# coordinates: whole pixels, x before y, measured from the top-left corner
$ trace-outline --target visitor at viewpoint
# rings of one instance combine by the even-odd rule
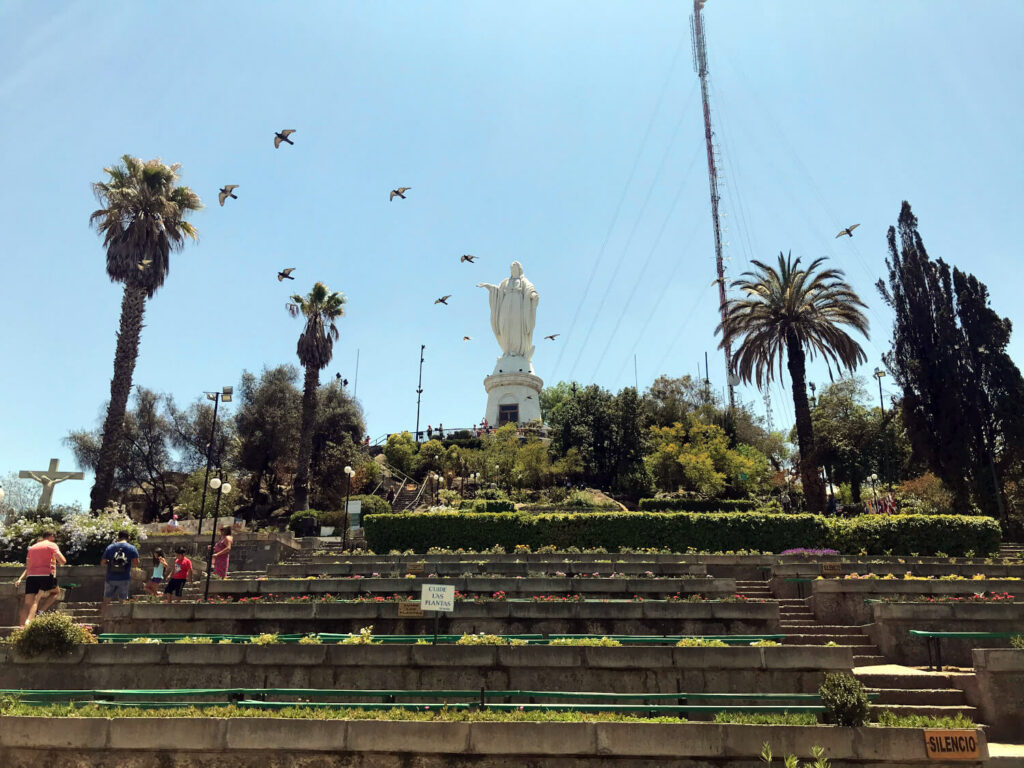
[[[60,597],[60,589],[57,583],[56,574],[57,564],[63,565],[67,562],[54,540],[56,536],[52,530],[44,530],[39,541],[28,548],[26,559],[26,568],[16,581],[17,586],[25,579],[25,597],[21,610],[19,625],[22,629],[34,619],[37,612],[43,612],[50,608]]]
[[[186,549],[183,545],[176,549],[177,556],[172,566],[171,573],[164,590],[166,601],[170,600],[176,602],[181,600],[184,586],[190,579],[193,568],[191,560],[186,555]]]
[[[100,564],[107,567],[102,607],[101,611],[106,609],[112,599],[127,600],[130,596],[130,583],[131,571],[137,564],[139,560],[138,550],[129,542],[131,532],[123,530],[118,532],[116,542],[108,546],[105,550]]]
[[[229,554],[233,545],[232,528],[229,526],[223,526],[220,530],[222,537],[213,547],[212,556],[212,574],[224,580],[227,576],[229,561]]]

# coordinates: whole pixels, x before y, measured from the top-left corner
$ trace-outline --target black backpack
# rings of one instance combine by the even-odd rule
[[[123,548],[118,548],[112,556],[109,562],[109,568],[112,573],[124,573],[128,571],[129,563],[129,559],[127,554]]]

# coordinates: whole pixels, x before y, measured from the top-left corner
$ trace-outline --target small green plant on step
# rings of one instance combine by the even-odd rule
[[[1017,649],[1024,650],[1024,635],[1017,635],[1012,637],[1010,641],[1011,647]]]
[[[683,638],[675,644],[678,647],[728,647],[727,643],[723,641],[715,639],[695,638]]]
[[[842,673],[830,673],[825,675],[824,681],[818,691],[825,709],[823,722],[840,726],[855,727],[867,725],[870,706],[865,688],[860,681],[850,675]]]
[[[804,768],[830,768],[830,761],[825,757],[823,748],[819,745],[813,745],[811,749],[813,761],[804,763]],[[765,742],[762,747],[760,758],[767,765],[771,765],[773,758],[772,750],[769,743]],[[783,763],[786,768],[800,768],[800,764],[798,758],[794,755],[789,755],[783,758]]]
[[[373,625],[361,628],[358,635],[350,633],[348,637],[338,642],[338,644],[345,645],[368,645],[379,644],[382,642],[373,640]]]
[[[255,645],[271,645],[280,644],[280,642],[278,634],[263,633],[257,636],[251,637],[249,643]]]
[[[7,640],[21,656],[32,657],[43,655],[64,656],[73,652],[78,645],[97,643],[97,639],[88,628],[75,622],[69,615],[61,613],[48,613],[37,617],[23,629],[15,630]]]

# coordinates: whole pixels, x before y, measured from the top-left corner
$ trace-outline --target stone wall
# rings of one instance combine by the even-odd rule
[[[864,600],[912,598],[921,595],[934,597],[943,596],[969,597],[977,592],[1000,592],[1019,593],[1018,597],[1024,601],[1024,582],[1018,581],[983,580],[962,580],[842,579],[824,579],[810,582],[810,595],[809,604],[817,620],[825,624],[866,624],[872,621],[872,605]]]
[[[228,765],[238,768],[320,768],[342,765],[358,768],[397,768],[414,764],[419,768],[451,768],[471,765],[475,768],[506,768],[511,765],[529,765],[535,768],[630,768],[649,765],[749,767],[755,765],[763,743],[770,742],[775,754],[807,757],[811,745],[821,745],[835,768],[928,764],[936,768],[981,766],[989,754],[983,733],[977,732],[981,760],[952,763],[928,761],[921,729],[750,726],[703,723],[671,724],[649,723],[564,723],[332,721],[259,718],[233,719],[60,719],[7,717],[0,732],[0,763],[7,768],[35,768],[40,765],[59,765],[65,768],[157,768]]]
[[[22,659],[11,649],[0,646],[0,688],[62,689],[247,687],[356,689],[543,690],[673,693],[681,691],[708,692],[816,693],[826,672],[851,671],[852,655],[849,647],[784,647],[677,648],[669,646],[583,647],[531,646],[527,647],[380,645],[370,646],[312,645],[103,645],[82,646],[71,656],[47,660]]]
[[[986,649],[973,649],[972,655],[974,668],[978,683],[976,697],[971,703],[979,708],[979,720],[987,724],[991,738],[1018,743],[1024,735],[1024,650],[1012,649]]]
[[[457,603],[454,613],[440,615],[437,628],[441,634],[485,633],[506,634],[593,634],[606,635],[637,634],[769,634],[779,632],[778,603],[603,602],[510,602]],[[304,603],[256,603],[199,604],[131,603],[112,604],[103,623],[103,632],[144,634],[157,633],[218,633],[227,634],[355,632],[371,624],[377,634],[432,634],[435,620],[431,615],[420,618],[399,618],[397,603],[352,603],[330,602]]]
[[[928,664],[927,641],[909,634],[910,629],[919,630],[961,632],[1015,632],[1024,628],[1024,603],[984,604],[944,603],[892,603],[871,605],[873,622],[866,627],[866,631],[890,662],[919,666]],[[977,646],[996,647],[1009,645],[1009,640],[953,639],[941,639],[942,664],[969,667],[973,663],[972,652]]]
[[[557,595],[578,594],[588,597],[630,598],[635,595],[651,598],[663,598],[673,594],[702,595],[711,599],[732,596],[737,590],[733,579],[695,578],[525,578],[430,576],[418,578],[347,578],[228,580],[211,583],[210,594],[237,597],[276,594],[328,594],[346,598],[369,594],[380,595],[403,594],[418,597],[423,583],[453,585],[458,592],[490,596],[497,592],[504,592],[508,598],[530,597],[536,595]]]

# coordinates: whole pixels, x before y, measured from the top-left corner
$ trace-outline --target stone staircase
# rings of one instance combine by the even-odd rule
[[[414,483],[404,483],[392,503],[392,508],[396,511],[405,511],[415,501],[419,492],[419,486]]]
[[[999,556],[1003,558],[1009,558],[1024,559],[1024,544],[1020,543],[1004,542],[1000,545]]]
[[[781,631],[786,635],[782,643],[788,645],[825,645],[831,641],[841,646],[851,646],[853,650],[854,674],[865,686],[869,692],[879,695],[872,703],[875,711],[891,711],[899,715],[951,716],[960,713],[975,720],[977,710],[966,703],[964,692],[953,684],[953,677],[959,673],[932,673],[888,664],[876,645],[864,634],[862,627],[854,625],[823,625],[816,620],[805,599],[774,599],[767,581],[737,581],[737,592],[749,599],[773,600],[779,604]]]
[[[892,665],[883,667],[854,669],[854,676],[862,682],[869,693],[878,693],[878,698],[873,701],[873,709],[889,711],[899,715],[953,716],[961,714],[977,722],[977,710],[966,703],[964,691],[954,685],[954,677],[970,676],[974,673],[935,673]]]

